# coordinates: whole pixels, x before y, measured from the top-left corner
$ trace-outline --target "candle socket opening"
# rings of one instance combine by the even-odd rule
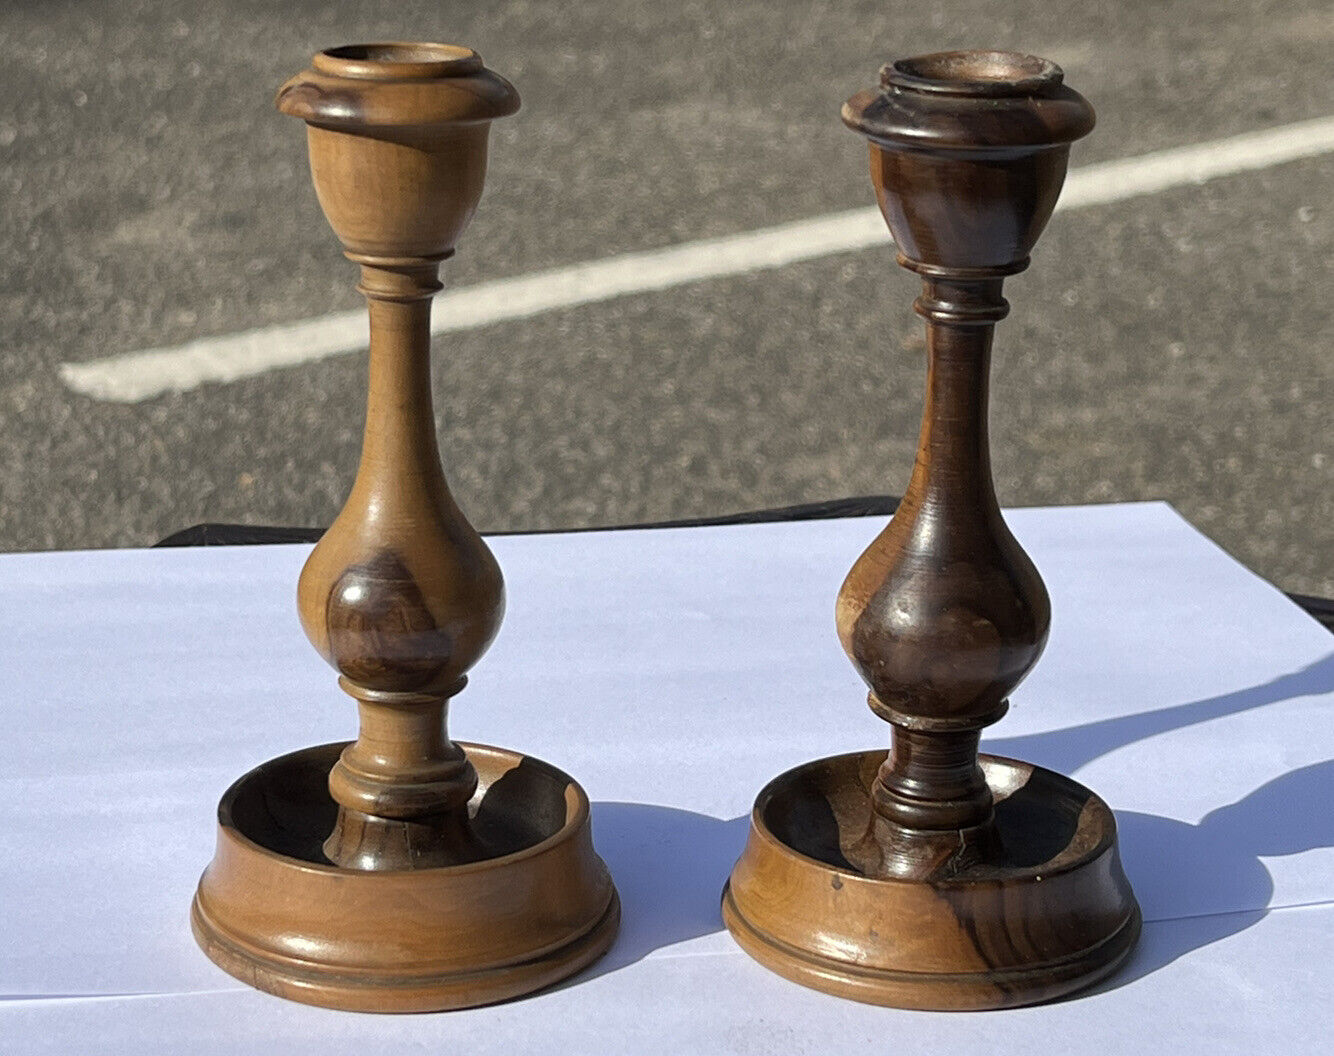
[[[985,96],[1020,96],[1033,94],[1063,83],[1063,70],[1053,62],[1036,56],[1004,51],[985,50],[981,51],[949,51],[902,59],[886,65],[881,72],[881,86],[952,95]]]

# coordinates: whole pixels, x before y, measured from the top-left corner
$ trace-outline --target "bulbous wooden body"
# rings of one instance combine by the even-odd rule
[[[997,1007],[1043,1000],[1100,978],[1127,954],[1138,932],[1138,908],[1117,862],[1111,812],[1082,787],[1048,773],[1010,806],[1048,796],[1047,810],[997,816],[997,802],[1033,770],[1005,760],[978,761],[980,730],[1004,716],[1010,694],[1038,660],[1048,636],[1051,603],[1038,572],[1004,523],[993,487],[988,444],[988,384],[993,328],[1009,311],[1001,292],[1004,277],[1022,270],[1058,199],[1071,142],[1093,128],[1093,111],[1048,60],[1004,52],[952,52],[901,60],[883,68],[880,88],[853,96],[843,108],[843,121],[869,138],[871,174],[879,205],[899,248],[899,263],[923,276],[923,291],[913,307],[925,320],[929,372],[915,470],[893,519],[852,567],[837,597],[836,624],[843,647],[870,689],[869,706],[892,726],[892,749],[877,755],[875,773],[819,760],[788,775],[792,789],[823,788],[818,797],[762,795],[752,819],[752,837],[730,885],[724,912],[740,943],[774,969],[815,986],[874,1002],[930,1008]],[[838,819],[831,835],[791,822],[782,811]],[[1035,878],[1058,872],[1065,902],[1036,893]],[[1026,863],[1015,857],[1015,845],[1037,838],[1048,853]],[[811,858],[838,868],[825,876]]]
[[[1047,593],[1034,565],[1006,527],[992,490],[985,436],[988,355],[946,333],[933,335],[923,428],[914,474],[893,519],[852,567],[837,597],[836,622],[843,646],[875,696],[880,713],[915,729],[958,729],[998,718],[1008,695],[1038,659],[1048,633],[1050,609]]]

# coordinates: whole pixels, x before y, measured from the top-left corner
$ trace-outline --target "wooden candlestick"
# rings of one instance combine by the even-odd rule
[[[445,709],[499,629],[504,597],[500,567],[449,494],[437,450],[430,380],[430,309],[440,262],[451,255],[483,192],[490,122],[519,108],[518,94],[470,49],[436,44],[379,44],[326,50],[278,93],[278,108],[307,122],[312,177],[322,208],[360,274],[370,318],[370,381],[362,459],[348,502],[307,560],[298,587],[299,614],[307,635],[359,706],[360,732],[356,742],[304,750],[269,762],[236,783],[220,804],[218,853],[201,880],[191,916],[196,937],[218,965],[263,989],[311,1003],[358,1010],[423,1011],[486,1003],[528,992],[574,972],[607,950],[616,932],[620,908],[607,870],[592,848],[587,797],[572,779],[541,761],[498,748],[454,743],[446,734]]]
[[[939,53],[893,63],[882,69],[880,89],[855,95],[843,108],[843,121],[869,138],[872,181],[904,266],[922,275],[923,291],[913,308],[926,319],[928,375],[923,422],[912,480],[892,521],[854,565],[837,598],[837,627],[843,646],[869,687],[871,710],[892,725],[892,748],[811,762],[774,780],[757,799],[749,842],[724,895],[724,920],[742,946],[767,966],[806,985],[867,1001],[913,1008],[980,1009],[1034,1003],[1083,987],[1115,969],[1139,935],[1140,913],[1119,863],[1113,814],[1090,790],[1049,770],[978,753],[980,730],[1003,717],[1011,692],[1036,662],[1047,638],[1050,609],[1043,581],[1002,520],[990,476],[986,390],[993,328],[1009,311],[1000,289],[1005,277],[1021,271],[1059,196],[1071,142],[1092,130],[1093,110],[1050,61],[1007,52]]]

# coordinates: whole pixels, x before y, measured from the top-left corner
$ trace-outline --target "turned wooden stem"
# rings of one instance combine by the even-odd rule
[[[1001,521],[991,473],[988,428],[989,365],[994,322],[1008,312],[999,279],[957,282],[928,278],[913,308],[927,320],[928,371],[922,424],[914,470],[904,501],[915,511],[922,536],[951,534],[972,553],[987,543]],[[994,691],[983,705],[941,721],[919,715],[914,723],[874,699],[872,707],[893,724],[892,748],[872,791],[880,815],[905,827],[920,830],[952,830],[984,825],[991,820],[991,796],[977,762],[979,730],[1003,716],[1004,701],[993,701]],[[945,543],[919,537],[919,544],[945,556]]]
[[[430,323],[433,295],[443,287],[437,277],[438,264],[395,270],[362,264],[360,290],[367,298],[370,332],[370,363],[365,430],[356,486],[377,489],[401,486],[416,480],[421,486],[444,487],[444,477],[437,444],[430,376]],[[382,508],[377,504],[371,511],[372,517]]]
[[[374,689],[344,674],[339,685],[358,701],[360,728],[357,740],[345,750],[329,775],[330,793],[341,808],[338,823],[325,845],[326,853],[336,863],[359,868],[403,868],[468,861],[478,854],[467,825],[466,807],[477,786],[477,773],[446,731],[447,701],[467,683],[462,675],[446,686],[425,686],[414,691]],[[436,263],[387,267],[363,263],[360,290],[367,298],[370,327],[370,361],[366,421],[361,460],[348,505],[364,510],[360,530],[375,534],[382,519],[398,516],[405,493],[417,492],[424,501],[449,495],[436,442],[430,368],[430,300],[440,288]],[[389,663],[429,667],[440,658],[426,634],[379,637],[378,654],[365,657],[361,679],[372,684],[385,678]],[[330,600],[329,626],[339,625],[337,606],[347,600],[347,590]],[[358,601],[367,588],[358,581],[350,587]]]
[[[924,414],[914,471],[904,498],[889,525],[853,567],[839,595],[838,624],[843,645],[871,689],[870,707],[892,726],[892,748],[872,784],[873,824],[860,853],[883,873],[917,879],[953,873],[996,854],[992,797],[978,762],[980,730],[1004,716],[1010,693],[1036,662],[1045,643],[1051,610],[1043,582],[1001,517],[991,474],[988,435],[988,385],[993,328],[1009,311],[1001,289],[1005,277],[1022,270],[1060,192],[1070,141],[1092,128],[1092,111],[1081,97],[1063,86],[1060,69],[1044,60],[999,51],[930,55],[891,64],[882,71],[881,89],[856,95],[844,108],[844,121],[869,138],[872,178],[881,208],[899,247],[899,264],[922,275],[924,289],[913,308],[926,319],[928,367]]]
[[[370,361],[366,421],[361,460],[347,503],[304,567],[298,592],[302,623],[313,644],[340,674],[340,686],[359,703],[360,732],[329,773],[329,790],[340,811],[324,853],[339,866],[370,870],[421,868],[472,861],[483,854],[469,822],[468,804],[479,783],[474,767],[446,732],[447,706],[495,635],[503,613],[503,584],[495,559],[450,496],[437,446],[431,389],[430,316],[440,262],[451,255],[483,192],[489,122],[518,108],[517,92],[468,49],[448,45],[390,44],[332,49],[279,92],[278,108],[307,121],[312,174],[321,205],[351,260],[359,264],[370,324]]]
[[[386,818],[403,819],[454,811],[466,804],[476,787],[477,777],[461,750],[447,737],[445,719],[446,699],[433,694],[389,693],[374,694],[342,679],[341,686],[358,700],[360,723],[359,738],[345,750],[330,775],[330,789],[336,801],[345,808]]]

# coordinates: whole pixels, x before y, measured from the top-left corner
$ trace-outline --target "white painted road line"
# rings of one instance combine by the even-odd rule
[[[783,266],[792,263],[885,244],[889,237],[877,209],[862,208],[744,233],[566,266],[443,293],[436,298],[431,331],[441,333],[472,329],[626,295],[663,290],[695,282]],[[200,339],[183,345],[60,365],[60,378],[74,391],[101,401],[134,403],[166,393],[189,391],[207,382],[229,382],[367,347],[367,323],[363,309],[290,324]],[[1089,166],[1070,172],[1057,210],[1105,204],[1334,151],[1334,117],[1325,117],[1219,140]]]

